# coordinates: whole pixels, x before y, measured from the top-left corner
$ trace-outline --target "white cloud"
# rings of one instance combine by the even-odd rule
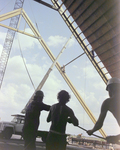
[[[81,77],[79,76],[75,77],[78,79],[81,79]]]
[[[54,36],[50,36],[48,39],[47,45],[48,44],[50,46],[56,47],[60,45],[64,46],[68,40],[70,38],[66,39],[68,38],[61,36],[58,35]],[[76,41],[75,40],[74,38],[73,38],[69,40],[67,47],[70,47],[74,45]]]
[[[8,64],[7,70],[6,71],[6,75],[5,77],[7,82],[13,83],[14,82],[19,83],[23,84],[21,83],[27,83],[25,84],[31,85],[31,83],[25,67],[22,59],[20,56],[17,56],[10,58]],[[42,66],[44,67],[39,66],[35,64],[28,64],[27,65],[26,60],[24,57],[24,60],[26,64],[28,71],[35,84],[37,84],[38,80],[39,82],[43,74],[45,74],[45,65]]]
[[[22,34],[17,33],[16,39],[14,39],[14,48],[16,48],[20,49],[21,47],[22,50],[26,50],[33,49],[36,44],[40,50],[42,47],[38,40],[35,38],[30,37]],[[30,33],[28,32],[30,32],[32,35],[31,30],[32,29],[28,28],[27,27],[26,32]]]
[[[11,119],[10,115],[16,113],[20,113],[20,112],[26,104],[32,95],[34,91],[34,90],[28,76],[26,72],[20,56],[16,56],[9,59],[9,63],[6,72],[3,82],[2,87],[0,94],[1,111],[3,108],[3,113],[1,114],[1,118],[4,119],[4,116],[6,110],[6,113],[11,114],[5,119]],[[61,80],[58,79],[54,73],[54,71],[53,70],[49,77],[46,81],[44,86],[43,87],[43,91],[45,91],[45,102],[52,104],[56,102],[56,97],[57,93],[60,89],[62,85]],[[37,87],[39,83],[40,83],[44,76],[47,71],[46,68],[49,64],[44,64],[43,66],[39,66],[35,64],[27,64],[27,67],[32,78],[33,82],[35,85],[35,87]]]
[[[62,37],[62,36],[57,35],[55,36],[50,36],[48,39],[47,45],[48,44],[50,46],[57,47],[57,46],[65,44],[65,43],[67,40],[67,38],[66,37]]]
[[[2,32],[0,32],[0,40],[3,41],[4,41],[5,37],[6,37],[6,33]]]
[[[0,43],[0,55],[1,55],[3,48],[3,47]]]
[[[98,82],[94,83],[94,87],[97,89],[102,89],[100,88],[105,89],[106,89],[106,86],[104,82],[103,83],[101,79],[101,82]]]
[[[68,44],[68,48],[71,47],[76,43],[77,43],[75,39],[76,38],[72,38],[72,40],[71,38]]]
[[[90,65],[84,68],[83,69],[83,70],[86,74],[86,78],[94,78],[98,76],[98,75],[95,71],[95,69],[91,66]]]
[[[47,58],[46,57],[42,57],[42,60],[47,60]]]
[[[78,68],[78,66],[74,65],[73,64],[73,68]]]
[[[33,55],[32,56],[32,61],[36,62],[36,59],[40,57],[40,53],[38,53],[40,52],[36,53]]]

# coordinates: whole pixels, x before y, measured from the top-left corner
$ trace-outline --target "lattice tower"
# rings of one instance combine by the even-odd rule
[[[3,47],[3,48],[0,59],[0,87],[1,89],[3,79],[4,77],[5,72],[7,65],[7,64],[9,57],[12,46],[16,31],[14,31],[10,29],[8,29],[7,33]],[[15,16],[11,18],[9,26],[14,28],[17,29],[20,17],[20,15],[16,15],[18,16]],[[18,9],[23,7],[24,0],[16,0],[14,7],[14,10]]]

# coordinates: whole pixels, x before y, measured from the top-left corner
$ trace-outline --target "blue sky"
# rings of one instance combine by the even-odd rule
[[[0,117],[2,121],[11,121],[12,117],[10,115],[20,113],[32,95],[34,90],[24,66],[22,58],[21,59],[20,49],[21,48],[26,64],[35,87],[37,87],[40,82],[43,78],[45,74],[48,70],[52,63],[49,57],[38,41],[38,40],[19,33],[16,33],[11,51],[4,78],[0,92]],[[105,84],[85,54],[81,57],[70,64],[65,68],[66,73],[73,84],[76,88],[95,117],[98,118],[102,102],[108,97]],[[32,0],[25,0],[23,8],[35,26],[38,25],[39,31],[42,37],[54,55],[56,57],[64,45],[71,35],[71,33],[69,29],[57,11],[55,11]],[[90,129],[94,126],[92,122],[82,107],[80,103],[76,98],[60,74],[56,68],[54,67],[49,77],[44,85],[42,89],[45,95],[44,102],[51,105],[57,102],[57,93],[62,89],[66,90],[70,93],[71,97],[70,101],[67,105],[72,108],[75,114],[79,121],[80,126],[86,129]],[[61,56],[58,61],[62,67],[63,66],[79,55],[83,53],[82,49],[76,40],[72,38]],[[120,131],[116,121],[112,115],[108,112],[103,128],[107,135],[116,134]],[[14,7],[15,0],[0,0],[0,15],[12,11]],[[48,112],[42,112],[40,120],[40,130],[49,130],[50,124],[46,123],[46,119]],[[66,133],[72,134],[76,135],[82,133],[83,135],[87,135],[84,131],[68,123]],[[6,35],[8,29],[6,29],[0,26],[0,54],[1,54]],[[25,23],[24,19],[22,17],[20,25],[19,30],[24,30],[24,27],[26,32],[31,33],[30,28]],[[4,24],[9,25],[10,20],[2,22]],[[48,0],[49,4],[52,4],[50,0]],[[100,134],[97,131],[96,134]],[[20,43],[20,48],[19,46],[19,41]]]

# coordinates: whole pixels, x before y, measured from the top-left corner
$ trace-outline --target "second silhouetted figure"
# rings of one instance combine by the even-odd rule
[[[67,122],[72,123],[74,124],[72,125],[78,126],[78,120],[75,116],[73,110],[67,106],[66,105],[67,102],[69,101],[70,97],[69,93],[67,91],[63,90],[59,92],[57,98],[59,102],[51,106],[50,111],[47,118],[47,122],[50,122],[51,120],[51,125],[49,133],[47,139],[46,146],[46,150],[66,150],[66,136],[65,132],[66,130],[66,126]]]

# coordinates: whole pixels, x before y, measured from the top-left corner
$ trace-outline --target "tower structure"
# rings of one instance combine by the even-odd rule
[[[3,48],[0,59],[0,89],[2,84],[2,83],[4,76],[6,68],[10,53],[14,38],[16,31],[9,29],[8,29],[5,41],[3,47]],[[18,16],[15,16],[11,18],[9,26],[15,28],[16,30],[19,24],[20,15],[16,15]],[[24,0],[16,0],[14,7],[14,10],[18,9],[23,7]]]

